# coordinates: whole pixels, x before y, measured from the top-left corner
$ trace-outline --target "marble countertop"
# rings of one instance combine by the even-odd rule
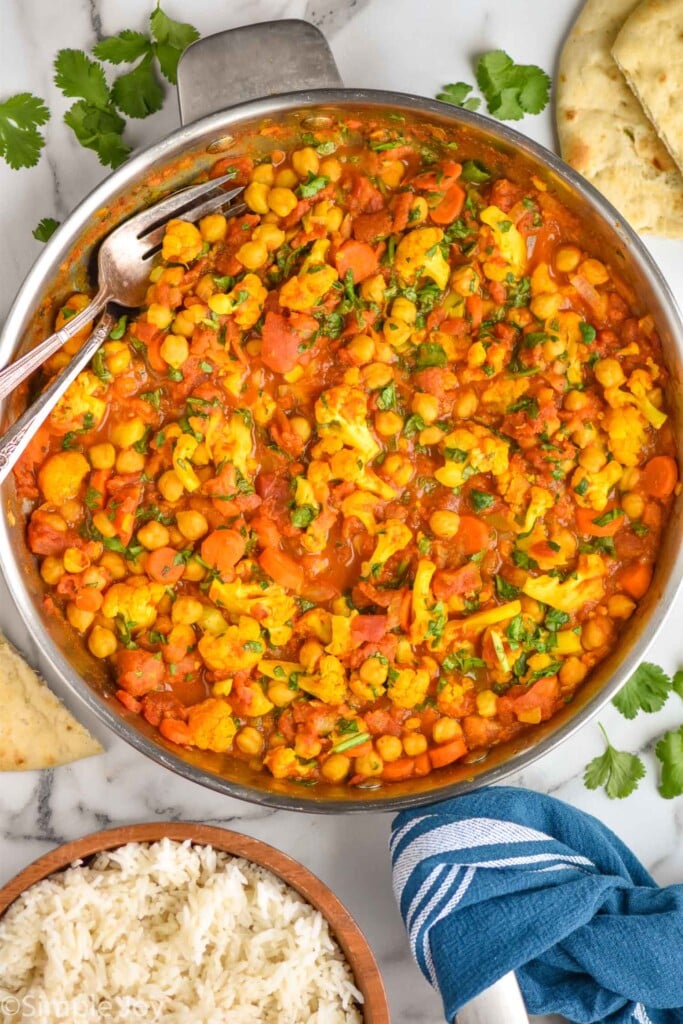
[[[109,734],[61,693],[107,747],[103,756],[53,771],[2,776],[0,783],[0,884],[55,844],[108,826],[159,819],[197,820],[233,828],[271,843],[304,863],[332,887],[363,928],[377,956],[388,990],[394,1024],[435,1024],[442,1019],[439,1001],[414,966],[391,891],[387,847],[390,817],[379,814],[352,817],[304,815],[268,810],[223,797],[172,775]],[[191,4],[167,0],[163,6],[174,17],[187,17],[205,34],[258,21],[296,16],[314,22],[327,34],[345,84],[397,90],[431,96],[447,81],[472,80],[471,55],[500,46],[521,62],[537,63],[553,73],[562,39],[579,5],[572,0],[485,0],[464,6],[447,0],[269,0],[192,0]],[[52,84],[52,60],[59,47],[91,47],[97,39],[125,28],[143,28],[152,2],[137,0],[0,0],[0,98],[26,89],[45,98],[54,116],[47,128],[47,146],[37,168],[15,172],[0,164],[0,282],[0,317],[4,317],[23,278],[42,249],[30,232],[42,216],[64,217],[107,173],[93,153],[80,148],[60,118],[68,103]],[[683,880],[683,799],[667,802],[656,794],[654,769],[629,801],[613,802],[582,787],[583,765],[603,748],[596,724],[591,722],[577,736],[511,780],[557,796],[599,817],[630,845],[662,885]],[[627,722],[610,706],[600,716],[616,746],[639,751],[653,770],[653,738],[682,720],[681,707],[672,702],[661,714]],[[169,94],[163,111],[142,122],[128,122],[133,146],[154,142],[179,125],[175,97]],[[0,584],[0,627],[51,680],[51,676]],[[683,243],[645,240],[679,298],[683,302]],[[671,672],[683,662],[673,625],[683,613],[682,599],[653,646],[650,657]],[[550,110],[521,124],[521,131],[556,149]]]

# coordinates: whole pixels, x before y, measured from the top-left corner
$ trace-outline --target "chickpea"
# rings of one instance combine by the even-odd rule
[[[118,646],[118,642],[116,637],[112,631],[96,624],[92,629],[88,638],[88,647],[91,653],[97,658],[104,659],[114,654]]]
[[[275,178],[275,186],[279,188],[292,189],[298,185],[298,177],[293,169],[285,167],[278,171]]]
[[[203,613],[204,607],[200,601],[192,597],[183,596],[176,599],[172,606],[171,613],[171,617],[173,624],[180,625],[187,625],[191,626],[200,621]]]
[[[633,490],[638,485],[640,478],[640,470],[635,467],[626,467],[618,483],[619,489],[623,492],[628,492]]]
[[[450,742],[462,734],[462,729],[459,722],[452,718],[444,717],[437,720],[433,726],[432,737],[435,743],[440,744]]]
[[[401,741],[398,737],[391,735],[380,736],[376,741],[377,750],[384,762],[389,763],[393,762],[399,759],[403,752],[403,745]]]
[[[418,438],[420,445],[427,446],[438,444],[443,436],[443,431],[437,426],[431,426],[423,429],[418,436]]]
[[[90,626],[94,619],[94,612],[90,611],[84,611],[80,609],[73,603],[69,603],[66,608],[66,614],[69,622],[78,632],[85,632]]]
[[[460,516],[456,513],[446,509],[433,512],[430,517],[429,522],[430,528],[435,535],[442,539],[449,539],[455,536],[458,532],[460,524]]]
[[[589,670],[577,656],[569,656],[563,663],[559,673],[559,679],[562,686],[567,687],[575,686],[582,682]]]
[[[235,738],[235,744],[242,753],[252,756],[258,755],[262,751],[264,742],[262,734],[255,727],[249,726],[244,726],[237,734]]]
[[[320,659],[325,652],[320,642],[314,639],[308,639],[303,644],[299,652],[299,660],[309,674],[314,672]]]
[[[100,566],[108,572],[113,580],[121,580],[127,575],[127,571],[124,559],[118,553],[105,550],[99,561]]]
[[[190,558],[186,564],[183,579],[192,582],[198,582],[204,579],[206,575],[206,569],[198,562],[196,558]],[[207,628],[202,622],[202,628],[206,629]]]
[[[205,535],[209,529],[209,525],[205,516],[198,511],[192,510],[184,510],[177,513],[176,519],[178,528],[183,538],[192,541],[197,540]]]
[[[426,738],[423,734],[416,732],[411,732],[403,738],[403,745],[405,752],[408,756],[417,756],[423,753],[427,750],[428,743]]]
[[[308,146],[291,153],[291,161],[293,169],[300,178],[304,179],[310,174],[317,175],[319,170],[320,162],[318,155],[312,147]]]
[[[258,241],[252,241],[244,243],[237,252],[236,257],[243,266],[249,270],[255,270],[259,269],[265,265],[268,259],[268,250],[264,242]]]
[[[627,619],[632,615],[636,608],[636,602],[625,595],[621,594],[615,594],[607,601],[607,609],[610,617],[617,619]]]
[[[382,437],[389,438],[394,436],[402,430],[403,424],[403,419],[398,412],[390,411],[381,411],[375,414],[374,421],[375,428]]]
[[[296,689],[290,689],[287,683],[280,681],[276,681],[269,685],[267,693],[268,699],[277,707],[284,707],[291,703],[297,695]]]
[[[97,444],[90,448],[88,453],[91,464],[95,469],[109,469],[114,467],[116,456],[115,447],[110,442],[106,442]]]
[[[80,549],[73,547],[69,547],[64,551],[63,560],[64,570],[69,573],[80,573],[89,567],[90,561],[86,554]]]
[[[142,472],[145,465],[145,456],[132,449],[127,449],[119,453],[116,460],[116,469],[119,474],[132,474]]]
[[[387,386],[393,378],[393,373],[391,367],[384,363],[374,362],[364,367],[361,376],[368,389],[373,391]]]
[[[295,416],[290,419],[290,426],[301,440],[301,441],[305,443],[310,439],[312,432],[311,426],[308,420],[302,416]]]
[[[160,354],[162,358],[167,364],[176,369],[183,365],[189,356],[189,347],[187,339],[182,334],[168,334],[160,346]]]
[[[116,534],[116,528],[105,513],[101,511],[93,515],[93,524],[98,531],[106,538],[113,538]]]
[[[148,551],[153,551],[168,545],[170,538],[168,529],[160,523],[154,521],[150,521],[141,527],[137,535],[138,540]]]
[[[483,365],[486,361],[486,349],[481,341],[477,341],[470,345],[467,352],[467,362],[469,367],[477,368]]]
[[[386,681],[388,674],[388,664],[377,657],[373,656],[365,660],[361,665],[359,671],[360,678],[366,683],[371,686],[376,687],[382,686]]]
[[[413,199],[410,208],[408,221],[410,225],[417,226],[425,221],[429,212],[429,208],[426,199],[420,196]]]
[[[130,351],[125,343],[121,342],[110,342],[105,346],[106,356],[106,365],[108,370],[115,375],[122,374],[130,367],[132,359]]]
[[[325,222],[328,233],[334,233],[339,231],[344,217],[343,211],[338,207],[332,207],[326,215]]]
[[[545,609],[538,601],[526,595],[522,594],[520,600],[522,613],[527,616],[535,622],[540,624],[545,619]]]
[[[347,349],[354,363],[359,366],[369,363],[373,359],[375,351],[375,345],[373,339],[366,335],[358,335],[348,344]]]
[[[481,284],[481,279],[478,273],[470,266],[462,266],[453,271],[450,281],[451,287],[456,293],[463,297],[467,297],[478,292]]]
[[[243,195],[244,201],[250,210],[259,214],[264,214],[268,212],[269,208],[268,202],[270,190],[269,186],[260,182],[252,182],[247,187]]]
[[[184,492],[184,487],[174,470],[167,471],[159,478],[158,485],[159,490],[165,500],[169,502],[176,502],[181,498]]]
[[[61,559],[54,556],[48,556],[43,559],[40,569],[41,576],[46,583],[50,585],[56,585],[61,578],[65,570]]]
[[[255,182],[271,186],[275,183],[275,170],[272,163],[261,163],[253,168],[250,175],[251,182]]]
[[[391,316],[408,324],[414,324],[417,317],[417,308],[415,303],[406,298],[399,296],[393,302],[391,308]]]
[[[613,358],[604,358],[595,363],[594,371],[597,381],[605,388],[619,387],[624,382],[625,377],[619,362]]]
[[[328,157],[323,160],[320,165],[320,175],[327,177],[330,181],[334,182],[338,181],[342,173],[342,166],[339,160],[334,157]]]
[[[379,775],[382,773],[384,766],[382,759],[377,753],[373,752],[355,758],[354,763],[354,769],[357,774],[370,777]]]
[[[476,696],[476,701],[477,711],[480,716],[484,718],[490,718],[495,716],[497,709],[498,697],[492,690],[488,689],[479,692]]]
[[[630,520],[639,520],[644,512],[645,502],[641,495],[634,492],[628,492],[622,496],[622,509]]]
[[[476,393],[471,389],[466,389],[457,393],[453,407],[454,412],[457,417],[464,419],[471,417],[477,409],[479,403]]]
[[[410,325],[394,317],[387,317],[384,322],[382,329],[382,333],[385,340],[394,349],[399,352],[404,350],[407,346],[411,335],[411,329]]]
[[[263,223],[254,229],[252,236],[253,240],[264,244],[269,252],[277,249],[285,242],[285,232],[275,225],[267,223]]]
[[[207,215],[199,221],[199,228],[203,241],[211,243],[215,243],[223,240],[226,234],[227,226],[227,218],[223,215],[219,213]]]
[[[579,464],[590,473],[597,473],[607,464],[607,458],[604,452],[595,444],[591,444],[582,450],[578,459]]]
[[[588,403],[588,398],[583,392],[576,390],[571,390],[565,395],[563,403],[564,408],[569,411],[579,411],[585,407]]]
[[[149,305],[146,315],[148,322],[153,325],[162,330],[166,329],[170,324],[173,318],[173,312],[169,307],[154,302]]]
[[[586,650],[595,650],[600,648],[608,643],[612,632],[612,626],[610,620],[603,616],[597,616],[585,623],[582,629],[581,638],[582,647]]]
[[[609,273],[603,263],[593,258],[590,258],[583,261],[579,268],[579,273],[592,285],[599,285],[607,283],[609,279]]]
[[[557,248],[554,259],[556,269],[560,272],[565,273],[569,273],[576,269],[581,259],[581,252],[576,246],[570,245],[565,245]]]
[[[530,304],[531,313],[540,320],[546,320],[555,316],[559,310],[563,300],[559,293],[555,292],[553,293],[542,293],[533,298]]]
[[[330,754],[323,763],[321,767],[321,773],[327,782],[336,783],[343,781],[349,773],[351,765],[349,758],[342,754]]]
[[[294,210],[298,203],[297,198],[291,188],[275,186],[268,194],[268,205],[270,209],[280,217],[286,217]]]
[[[130,448],[144,437],[146,429],[145,425],[140,417],[135,417],[128,420],[121,422],[115,424],[111,431],[111,442],[121,448]]]
[[[386,283],[382,275],[378,273],[366,279],[361,283],[360,288],[361,295],[364,300],[368,302],[374,302],[379,305],[383,303],[386,290]]]

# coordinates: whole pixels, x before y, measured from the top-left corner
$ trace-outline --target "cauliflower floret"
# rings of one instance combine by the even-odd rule
[[[526,267],[527,259],[526,242],[507,214],[494,204],[481,211],[479,217],[481,222],[491,228],[495,243],[510,272],[517,278],[522,276]],[[484,271],[487,277],[495,280],[499,279],[498,274],[499,269],[495,262],[484,262]],[[500,279],[504,279],[505,273]]]
[[[380,447],[370,431],[367,421],[368,410],[366,394],[362,390],[344,385],[339,385],[322,393],[315,406],[315,414],[321,435],[331,433],[346,445],[360,452],[365,461],[372,461],[380,451]]]
[[[607,435],[607,444],[615,459],[624,466],[635,467],[640,463],[641,453],[647,441],[647,423],[637,408],[626,405],[619,408],[607,410],[602,425]]]
[[[362,459],[354,451],[344,450],[334,454],[329,462],[333,479],[346,480],[354,483],[361,489],[370,492],[385,500],[391,500],[396,497],[396,493],[392,487],[364,465]]]
[[[623,475],[623,468],[617,461],[607,462],[601,471],[589,473],[581,467],[577,468],[571,478],[571,484],[576,502],[582,507],[592,508],[599,512],[605,509],[609,499],[609,493]]]
[[[38,473],[38,483],[47,503],[58,506],[62,505],[77,495],[85,478],[90,471],[90,466],[86,458],[80,452],[62,451],[52,454],[42,465]]]
[[[187,434],[181,434],[177,439],[172,455],[174,469],[184,488],[190,492],[196,491],[200,485],[200,481],[191,463],[192,458],[197,450],[199,443],[193,435]]]
[[[425,669],[406,668],[397,671],[393,678],[391,672],[387,692],[387,696],[395,706],[407,709],[411,709],[425,700],[430,682],[430,673]]]
[[[396,248],[394,266],[401,279],[408,284],[414,283],[419,277],[427,277],[434,281],[442,291],[446,288],[450,274],[450,268],[441,251],[439,244],[443,239],[443,231],[435,227],[416,228],[406,234]]]
[[[230,750],[237,727],[232,716],[232,710],[229,704],[221,699],[209,698],[189,708],[187,724],[188,732],[188,743],[202,750],[209,750],[219,753],[224,753]]]
[[[326,704],[339,705],[345,702],[348,693],[345,669],[337,657],[333,655],[327,654],[321,657],[318,668],[318,674],[299,677],[298,683],[300,689],[317,697]]]
[[[282,285],[279,295],[280,305],[296,311],[305,312],[316,306],[321,299],[338,279],[338,271],[324,261],[330,244],[328,239],[320,239],[315,242],[309,255],[304,262],[299,274],[291,278]]]
[[[332,633],[330,642],[326,645],[325,649],[328,654],[335,655],[347,655],[354,649],[355,645],[352,640],[351,629],[352,620],[358,612],[354,612],[348,616],[332,614],[330,617],[330,622]]]
[[[106,402],[100,397],[107,389],[94,373],[87,370],[80,373],[68,388],[51,413],[49,419],[50,425],[59,433],[83,429],[96,429],[102,422],[107,406]]]
[[[532,485],[530,492],[530,497],[529,504],[526,511],[524,522],[520,528],[520,533],[524,534],[532,531],[537,521],[543,518],[545,512],[552,508],[555,503],[554,495],[547,489]]]
[[[456,718],[460,718],[467,713],[467,706],[465,702],[468,692],[473,689],[473,681],[462,677],[459,679],[451,678],[439,685],[437,696],[437,706],[442,713]]]
[[[603,579],[606,573],[606,567],[602,558],[595,554],[579,555],[576,571],[566,580],[562,582],[555,577],[544,575],[533,578],[529,577],[522,588],[525,594],[556,609],[570,613],[576,611],[589,601],[600,601],[604,595],[604,584]]]
[[[345,518],[355,517],[361,522],[370,535],[374,535],[378,525],[374,516],[374,512],[378,505],[377,497],[361,490],[357,490],[345,498],[342,503],[342,513]]]
[[[567,355],[567,380],[569,384],[574,385],[582,383],[583,378],[582,365],[579,356],[579,344],[583,342],[580,327],[583,317],[572,311],[558,311],[554,316],[545,321],[545,331],[551,337],[558,337],[564,344]]]
[[[209,594],[211,601],[235,620],[243,616],[252,616],[268,631],[270,642],[277,647],[288,642],[292,633],[292,626],[287,624],[296,616],[298,609],[296,602],[280,584],[272,583],[264,589],[260,582],[248,582],[238,579],[228,583],[216,578],[211,584]]]
[[[390,518],[378,529],[376,545],[370,560],[361,564],[361,575],[365,577],[378,575],[386,562],[395,554],[404,550],[413,538],[412,531],[401,520]]]
[[[240,688],[240,703],[244,705],[245,710],[244,713],[247,717],[261,717],[266,714],[274,708],[274,704],[268,699],[264,692],[262,687],[256,682],[245,684]]]
[[[211,670],[220,673],[231,674],[242,671],[248,671],[258,663],[264,653],[264,649],[259,622],[255,619],[242,614],[237,625],[229,626],[226,631],[218,635],[205,633],[199,641],[198,648],[200,655]]]
[[[481,632],[490,625],[510,620],[521,613],[521,602],[516,599],[509,602],[470,615],[462,619],[450,620],[445,627],[441,640],[434,646],[440,650],[447,650],[456,645],[459,650],[463,645],[463,639],[471,637]]]
[[[268,292],[257,275],[249,273],[225,295],[212,296],[209,306],[221,315],[232,314],[237,325],[244,330],[251,328],[260,318]]]
[[[283,746],[268,751],[264,759],[264,764],[276,779],[293,778],[300,778],[305,777],[311,773],[316,765],[312,762],[306,764],[301,762],[292,748]]]
[[[160,601],[165,592],[165,588],[162,584],[154,583],[144,583],[140,585],[133,585],[129,583],[113,583],[105,593],[102,608],[102,614],[108,618],[115,619],[118,615],[122,616],[131,632],[138,632],[152,626],[157,616],[156,604]]]
[[[495,381],[485,389],[481,397],[482,402],[487,406],[490,412],[500,415],[504,415],[508,407],[513,404],[527,392],[531,383],[526,379],[503,378]]]
[[[435,606],[431,590],[431,581],[436,569],[435,563],[426,559],[420,559],[416,570],[412,593],[412,623],[410,629],[410,638],[413,643],[421,643],[427,635],[434,616]],[[443,607],[440,603],[436,608],[443,615]]]
[[[212,416],[205,428],[205,443],[214,464],[218,465],[226,460],[230,462],[244,477],[251,478],[255,466],[252,459],[253,445],[253,440],[251,427],[239,413],[233,412],[226,422],[221,414]]]
[[[617,387],[609,387],[604,389],[604,397],[607,403],[614,409],[621,408],[629,404],[638,408],[649,424],[659,430],[667,420],[667,416],[649,400],[648,393],[653,385],[653,378],[646,370],[635,370],[631,375],[627,383],[627,390]]]
[[[447,463],[433,474],[442,485],[453,488],[461,486],[473,474],[490,472],[495,476],[501,476],[508,470],[509,460],[509,448],[507,443],[483,426],[472,424],[467,428],[458,428],[443,439],[443,451]]]
[[[172,219],[167,224],[162,246],[162,258],[169,262],[186,264],[196,259],[199,255],[204,245],[204,241],[197,227],[192,223],[179,219]]]

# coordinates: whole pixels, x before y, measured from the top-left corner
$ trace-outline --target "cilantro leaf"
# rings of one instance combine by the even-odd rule
[[[493,50],[481,55],[476,66],[476,77],[479,87],[484,95],[489,113],[501,120],[519,120],[526,114],[539,114],[549,101],[550,77],[537,65],[517,65],[508,54],[501,50]]]
[[[683,699],[683,670],[678,670],[674,675],[672,679],[672,687],[673,691],[677,693]]]
[[[199,38],[199,32],[192,25],[175,21],[165,14],[158,3],[150,18],[150,26],[152,34],[155,40],[155,53],[162,73],[172,85],[177,83],[177,68],[180,57],[188,46]]]
[[[470,110],[477,110],[481,103],[480,99],[475,97],[467,98],[473,87],[467,83],[461,82],[458,82],[445,85],[441,91],[437,93],[436,98],[444,102]]]
[[[164,99],[164,92],[154,69],[152,55],[148,54],[133,70],[117,77],[112,88],[112,99],[116,106],[124,113],[133,118],[143,118],[161,109]]]
[[[27,92],[11,96],[0,104],[0,154],[12,169],[34,166],[38,161],[45,139],[36,128],[49,120],[50,114],[43,100]]]
[[[642,710],[648,713],[653,713],[661,709],[666,701],[672,685],[671,679],[660,667],[652,663],[642,662],[619,693],[614,697],[612,702],[626,719],[633,719]]]
[[[93,48],[93,53],[98,59],[114,64],[129,63],[134,61],[151,51],[152,47],[148,36],[141,32],[125,29],[116,35],[102,40]]]
[[[645,768],[641,759],[637,756],[629,753],[616,750],[611,744],[602,726],[600,725],[606,744],[606,750],[602,755],[595,758],[586,766],[584,777],[584,785],[589,789],[593,790],[603,786],[609,799],[622,799],[630,795],[637,788],[639,781],[645,776]]]
[[[669,731],[660,739],[655,748],[655,753],[662,766],[660,778],[659,793],[667,800],[683,794],[683,724],[678,729]]]
[[[73,131],[82,146],[94,150],[104,165],[116,167],[126,159],[130,150],[121,137],[125,123],[110,104],[107,109],[101,109],[91,105],[84,101],[78,101],[64,114],[64,121]]]
[[[43,243],[47,242],[60,225],[60,222],[50,217],[46,217],[41,219],[33,231],[32,234],[35,239]]]
[[[101,64],[91,59],[82,51],[74,49],[63,49],[58,52],[54,62],[55,70],[55,83],[66,97],[81,99],[94,106],[104,108],[109,104],[110,98],[104,70]]]

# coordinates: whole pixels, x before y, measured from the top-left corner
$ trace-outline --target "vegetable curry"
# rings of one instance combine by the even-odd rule
[[[15,471],[20,493],[33,502],[27,541],[40,562],[47,606],[80,633],[93,656],[109,661],[121,704],[151,722],[170,743],[239,757],[281,779],[366,786],[405,780],[475,756],[554,715],[618,642],[620,631],[649,587],[662,527],[679,481],[664,396],[666,376],[653,320],[636,309],[622,281],[583,246],[580,226],[540,179],[518,182],[497,176],[452,141],[427,140],[417,127],[347,122],[303,136],[296,149],[276,149],[261,163],[245,156],[217,161],[212,176],[233,170],[248,212],[169,223],[142,313],[121,320],[88,368],[75,380]],[[64,303],[57,325],[88,302],[78,293]],[[45,380],[70,359],[69,345],[43,368]]]

